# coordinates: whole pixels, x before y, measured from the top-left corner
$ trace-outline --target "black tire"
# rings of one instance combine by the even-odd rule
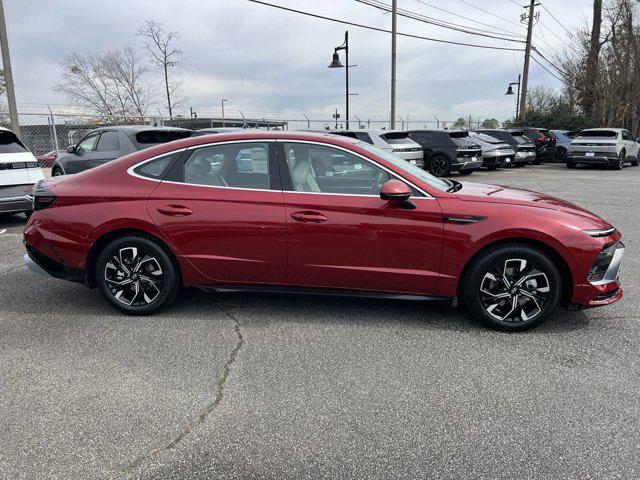
[[[470,169],[466,169],[468,170],[464,170],[458,171],[459,175],[463,176],[467,176],[473,173],[476,170]]]
[[[54,167],[52,170],[52,176],[60,176],[64,175],[64,172],[58,167]]]
[[[639,166],[640,160],[640,150],[636,156],[635,156],[634,160],[631,161],[631,166]]]
[[[29,220],[33,213],[33,210],[30,210],[23,212],[27,220]]]
[[[529,163],[532,165],[539,165],[542,161],[542,159],[540,157],[536,156],[536,158]]]
[[[166,306],[173,302],[180,291],[180,284],[178,268],[165,247],[151,238],[141,235],[128,235],[113,240],[102,249],[96,260],[94,271],[96,285],[103,296],[117,308],[126,313],[136,315],[148,315]],[[123,287],[122,282],[128,282]]]
[[[429,161],[429,167],[428,169],[431,174],[438,177],[444,177],[450,175],[451,170],[450,161],[446,156],[442,155],[434,155]]]
[[[575,162],[568,160],[566,162],[566,167],[570,169],[572,169],[576,168],[577,164]]]
[[[539,250],[524,244],[509,244],[496,247],[473,259],[462,282],[461,298],[468,311],[478,320],[491,328],[509,331],[520,331],[532,328],[544,322],[557,306],[562,294],[562,285],[560,273],[550,258]]]
[[[624,164],[626,159],[626,152],[623,148],[620,153],[618,157],[617,163],[614,164],[613,167],[616,170],[621,170],[624,168]]]
[[[556,162],[559,163],[565,163],[567,158],[567,151],[565,148],[559,147],[556,151]]]
[[[497,170],[498,166],[499,165],[488,165],[486,168],[488,169],[486,170],[493,171]]]

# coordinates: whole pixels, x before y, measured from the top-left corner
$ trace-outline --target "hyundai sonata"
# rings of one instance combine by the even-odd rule
[[[217,290],[264,290],[326,293],[412,299],[455,300],[486,325],[507,330],[522,330],[542,323],[558,305],[573,309],[607,305],[623,297],[617,276],[624,251],[620,233],[604,220],[573,204],[541,194],[503,187],[439,179],[388,152],[358,140],[326,134],[279,132],[239,132],[182,139],[132,154],[80,174],[42,181],[34,189],[35,212],[25,228],[26,262],[34,270],[97,288],[110,303],[130,314],[149,314],[172,302],[182,286],[205,286]]]

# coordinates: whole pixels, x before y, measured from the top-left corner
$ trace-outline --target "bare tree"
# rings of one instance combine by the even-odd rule
[[[96,113],[113,119],[134,116],[143,116],[149,104],[150,92],[149,86],[144,78],[145,68],[137,57],[133,49],[126,47],[121,50],[113,50],[102,54],[94,53],[83,56],[75,53],[68,56],[62,62],[64,69],[61,83],[54,88],[57,92],[66,95],[70,102],[75,105],[86,108]]]
[[[180,60],[182,56],[182,51],[178,48],[175,45],[179,37],[178,33],[173,31],[166,31],[161,23],[151,20],[146,20],[139,28],[137,32],[138,36],[144,39],[145,44],[145,48],[148,52],[153,62],[163,73],[167,108],[170,119],[173,115],[173,110],[180,102],[178,96],[179,94],[180,82],[172,78],[170,70],[174,67],[180,64]]]

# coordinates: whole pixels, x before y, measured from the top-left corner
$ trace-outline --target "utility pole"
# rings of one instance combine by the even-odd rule
[[[528,79],[531,50],[532,34],[534,22],[535,8],[538,5],[535,0],[530,0],[530,5],[523,8],[529,8],[528,17],[528,25],[526,41],[525,55],[523,72],[522,87],[520,105],[520,122],[524,121],[526,106]],[[522,19],[527,18],[523,16]]]
[[[10,57],[8,39],[4,9],[4,1],[0,0],[0,46],[3,63],[9,112],[13,132],[19,137],[21,136],[17,111]]]
[[[391,72],[391,115],[390,128],[391,130],[395,129],[396,105],[396,50],[397,28],[397,0],[392,0],[392,33]]]

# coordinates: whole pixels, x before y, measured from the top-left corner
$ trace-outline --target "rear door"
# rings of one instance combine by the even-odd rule
[[[278,142],[283,174],[284,194],[287,228],[287,283],[291,285],[333,289],[346,289],[419,294],[430,294],[434,292],[440,263],[443,237],[441,210],[438,201],[416,190],[413,198],[416,210],[406,210],[393,203],[380,199],[379,192],[381,187],[390,177],[390,172],[361,156],[343,148],[308,142]]]
[[[214,283],[223,284],[282,284],[285,280],[285,225],[283,199],[273,141],[258,140],[217,143],[187,150],[183,157],[178,160],[148,200],[148,211],[154,221],[185,258]]]

